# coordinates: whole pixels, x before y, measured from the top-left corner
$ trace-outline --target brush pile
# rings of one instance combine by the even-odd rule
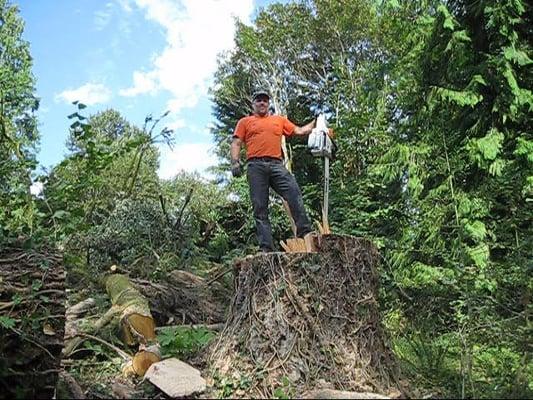
[[[0,252],[0,398],[52,398],[59,372],[65,324],[65,274],[61,257],[53,252],[43,250],[39,253],[21,249],[7,249]]]

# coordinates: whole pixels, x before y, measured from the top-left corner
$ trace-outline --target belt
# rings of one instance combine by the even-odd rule
[[[266,157],[252,157],[247,160],[249,162],[257,161],[268,162],[281,162],[282,160],[278,158],[265,156]]]

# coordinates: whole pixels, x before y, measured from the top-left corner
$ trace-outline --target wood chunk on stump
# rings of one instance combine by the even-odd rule
[[[290,238],[285,241],[281,241],[280,244],[284,250],[288,253],[311,253],[317,251],[317,246],[316,244],[318,239],[317,235],[313,233],[309,233],[302,238]]]
[[[65,272],[61,255],[47,249],[37,251],[17,248],[0,250],[0,315],[5,319],[0,326],[0,398],[52,398],[59,373],[65,324]]]
[[[289,396],[320,388],[324,380],[337,389],[355,392],[389,393],[396,390],[397,367],[380,322],[377,299],[378,291],[377,265],[379,258],[378,250],[366,239],[337,235],[321,236],[317,244],[317,253],[265,253],[237,261],[236,291],[225,327],[211,350],[209,358],[212,377],[255,382],[238,393],[244,397],[274,397],[280,389]]]

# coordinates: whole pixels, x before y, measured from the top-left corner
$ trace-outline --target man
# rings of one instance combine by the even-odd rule
[[[307,135],[314,129],[315,120],[301,127],[297,126],[285,117],[269,114],[269,107],[270,97],[267,91],[259,91],[254,93],[252,98],[253,114],[239,120],[236,126],[231,146],[232,176],[240,176],[242,172],[240,157],[241,145],[245,144],[247,152],[247,178],[249,185],[259,246],[263,252],[274,251],[274,246],[268,213],[269,193],[269,187],[273,188],[288,204],[297,229],[297,236],[301,238],[313,230],[305,211],[301,192],[295,178],[283,165],[281,148],[282,136]]]

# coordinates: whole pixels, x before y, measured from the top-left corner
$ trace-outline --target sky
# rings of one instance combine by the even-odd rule
[[[163,121],[163,126],[174,129],[175,143],[173,150],[162,145],[159,176],[165,179],[170,178],[181,170],[203,172],[208,167],[216,163],[209,127],[214,120],[207,91],[212,82],[218,53],[233,48],[234,18],[249,24],[260,8],[267,6],[272,0],[11,0],[18,6],[25,25],[24,39],[28,41],[33,59],[33,73],[36,78],[36,94],[41,99],[37,115],[41,140],[38,158],[41,167],[49,168],[62,160],[67,153],[65,145],[70,123],[67,116],[75,111],[73,101],[77,100],[89,106],[83,111],[86,116],[111,108],[116,110],[131,123],[141,127],[147,115],[159,116],[169,109],[170,113]]]

